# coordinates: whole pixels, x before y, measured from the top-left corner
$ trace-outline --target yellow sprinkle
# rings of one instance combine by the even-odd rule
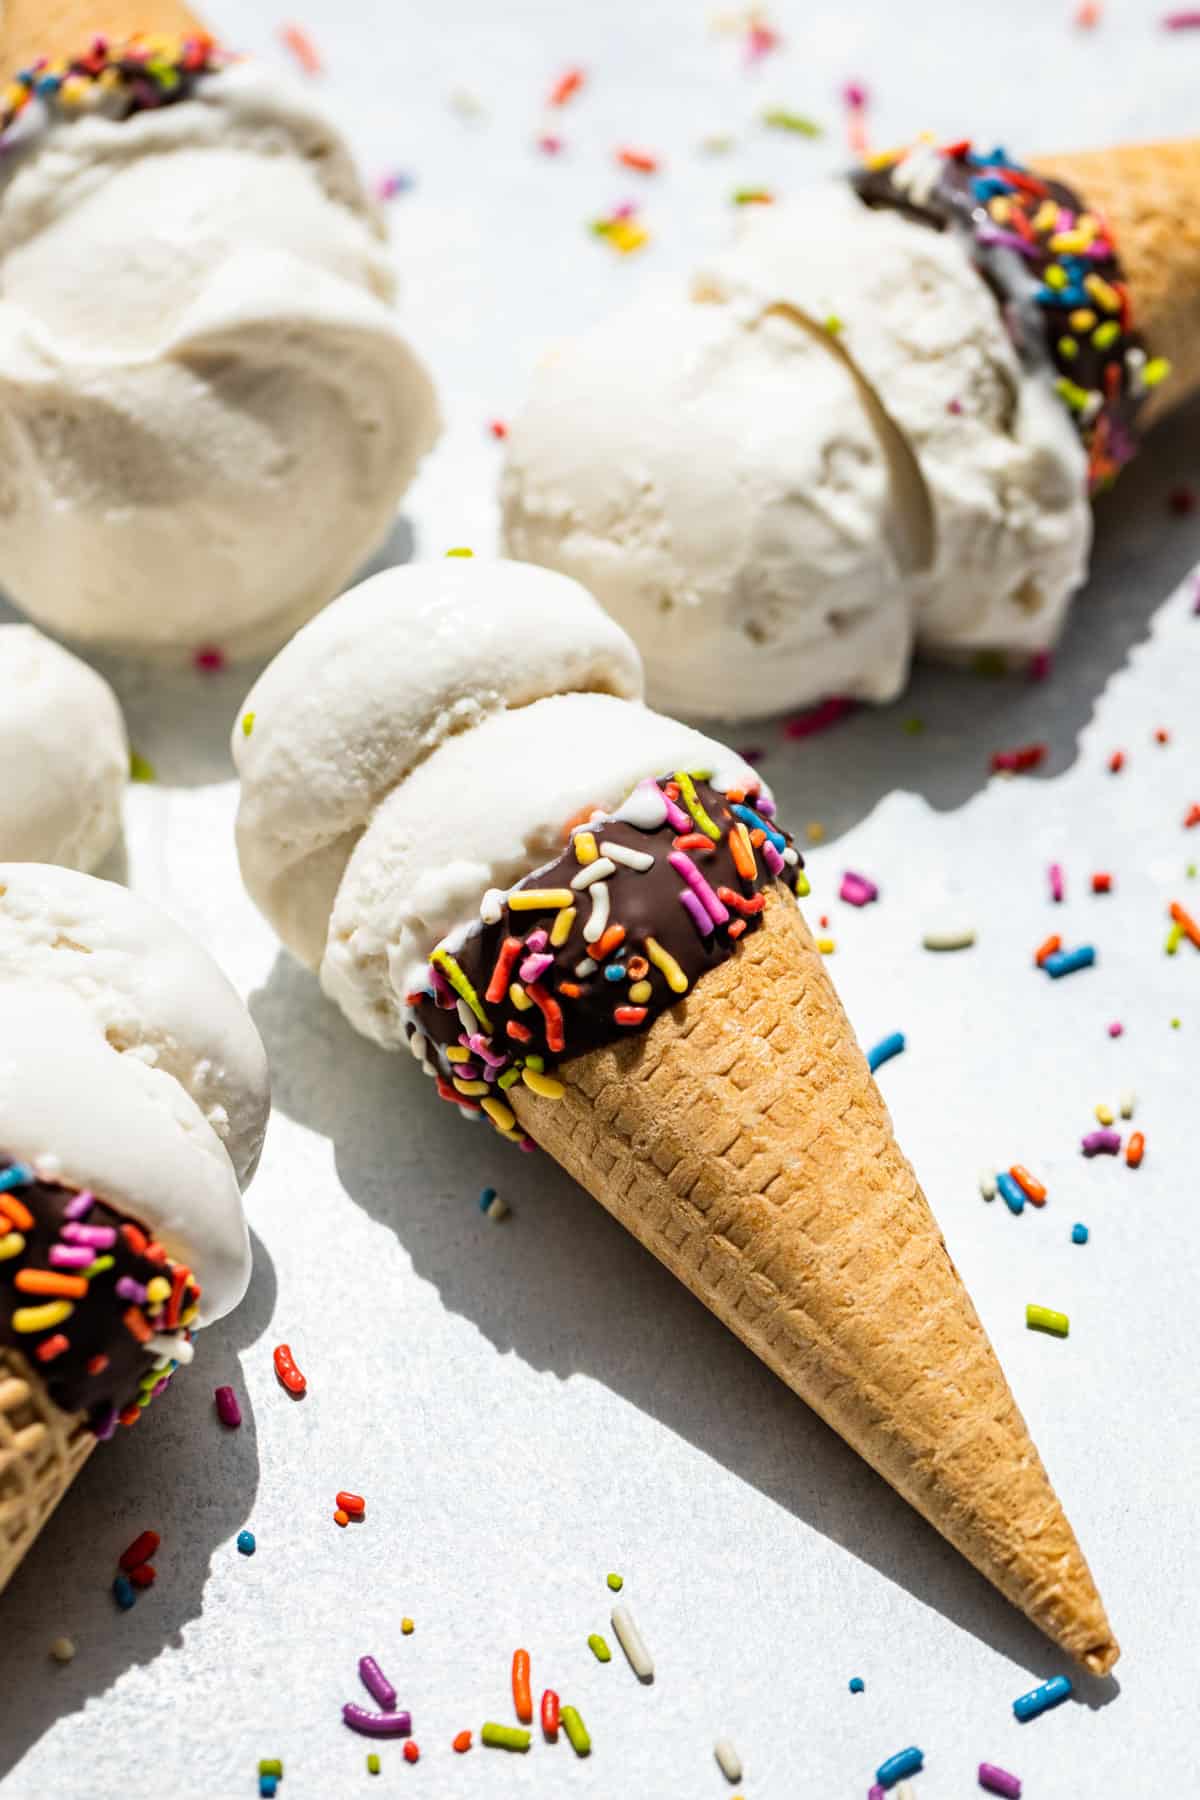
[[[1075,230],[1055,233],[1049,240],[1048,247],[1053,254],[1081,254],[1089,248],[1093,234]]]
[[[401,1621],[401,1630],[404,1635],[411,1635],[414,1630],[414,1621],[409,1617],[403,1617]]]
[[[452,955],[441,946],[432,953],[430,960],[443,973],[453,989],[463,999],[479,1021],[485,1033],[491,1035],[491,1023],[473,986]]]
[[[1087,332],[1096,324],[1097,316],[1091,308],[1076,308],[1071,312],[1069,321],[1073,331],[1080,332]]]
[[[558,948],[565,944],[573,926],[577,915],[576,907],[570,906],[558,912],[551,930],[549,941],[552,947]]]
[[[1176,922],[1169,927],[1165,944],[1166,954],[1174,956],[1177,952],[1183,937],[1183,927]]]
[[[797,873],[795,892],[800,899],[809,896],[811,892],[811,885],[805,871],[801,868]]]
[[[1054,201],[1048,199],[1043,202],[1035,216],[1033,222],[1034,229],[1040,232],[1048,230],[1056,224],[1059,209]]]
[[[531,1070],[527,1065],[522,1071],[522,1080],[535,1094],[548,1099],[561,1099],[565,1093],[565,1086],[561,1081],[537,1071]]]
[[[1171,369],[1171,363],[1164,357],[1156,357],[1147,362],[1142,372],[1142,380],[1146,387],[1153,387],[1158,385],[1169,376]]]
[[[146,1291],[148,1300],[156,1305],[166,1301],[169,1297],[171,1292],[171,1284],[165,1277],[156,1276],[147,1283]]]
[[[629,999],[637,1004],[643,1004],[652,998],[652,987],[648,980],[641,980],[631,985],[629,992]]]
[[[1060,265],[1052,264],[1045,269],[1044,278],[1045,284],[1053,289],[1062,290],[1068,286],[1068,277],[1066,272]]]
[[[155,781],[156,775],[154,765],[136,750],[130,750],[130,781],[137,783],[151,783]]]
[[[1012,209],[1012,203],[1009,197],[998,195],[993,197],[989,203],[989,209],[991,216],[996,223],[1001,224],[1007,223],[1011,217]]]
[[[474,1097],[489,1094],[488,1084],[480,1080],[469,1080],[458,1077],[453,1077],[453,1084],[456,1090],[463,1095]]]
[[[197,1303],[193,1303],[181,1313],[179,1322],[182,1327],[189,1327],[195,1323],[198,1317],[199,1308]]]
[[[1092,336],[1092,342],[1099,349],[1103,350],[1108,348],[1116,341],[1120,334],[1120,327],[1117,321],[1109,320],[1097,327]]]
[[[473,557],[473,550],[468,547],[454,547],[445,552],[446,558],[469,558]]]
[[[241,725],[243,735],[248,738],[252,733],[254,727],[256,716],[256,712],[252,710],[247,712],[242,716]]]
[[[73,1314],[74,1306],[70,1301],[59,1299],[40,1306],[16,1309],[11,1316],[12,1327],[19,1333],[31,1333],[51,1328],[64,1322]]]
[[[453,1063],[465,1062],[470,1060],[471,1052],[465,1047],[460,1045],[447,1047],[445,1053],[447,1060]]]
[[[684,806],[700,832],[714,842],[719,842],[721,834],[719,829],[706,812],[697,795],[693,777],[685,771],[677,771],[674,778],[679,785]]]
[[[534,889],[516,889],[509,895],[508,902],[510,909],[515,911],[530,910],[550,910],[567,907],[573,905],[573,896],[569,888],[538,890]]]
[[[591,831],[585,830],[576,833],[573,839],[573,845],[577,861],[582,865],[590,864],[597,859],[598,851],[595,836]]]
[[[1092,271],[1084,277],[1083,287],[1106,312],[1115,313],[1121,311],[1121,297],[1114,287],[1098,274]]]
[[[811,843],[817,843],[822,842],[826,834],[826,829],[823,824],[818,821],[810,821],[806,827],[806,839]]]
[[[516,1124],[515,1116],[510,1108],[494,1096],[482,1101],[482,1110],[486,1113],[498,1130],[507,1132],[512,1131]]]
[[[1096,1118],[1100,1125],[1107,1127],[1112,1125],[1114,1121],[1114,1114],[1112,1108],[1102,1103],[1095,1106],[1094,1113]]]
[[[511,984],[509,991],[509,1000],[518,1011],[529,1011],[533,1005],[524,988],[518,984]]]
[[[653,937],[646,937],[645,942],[645,951],[649,960],[663,975],[672,991],[678,994],[686,993],[689,985],[688,979],[681,967],[669,952]]]
[[[12,1231],[0,1238],[0,1261],[7,1260],[22,1253],[26,1245],[25,1237],[20,1232]]]
[[[816,940],[818,949],[821,953],[826,955],[834,953],[836,948],[835,940],[829,937],[821,937]]]

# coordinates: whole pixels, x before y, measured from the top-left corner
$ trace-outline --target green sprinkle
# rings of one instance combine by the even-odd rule
[[[795,892],[799,898],[804,898],[809,896],[811,892],[811,884],[805,871],[801,868],[797,873]]]
[[[1028,1328],[1044,1331],[1057,1336],[1065,1338],[1069,1332],[1069,1320],[1066,1314],[1041,1306],[1028,1304],[1026,1308],[1026,1323]]]
[[[815,121],[804,115],[781,108],[772,108],[765,111],[762,116],[762,121],[768,128],[786,131],[810,138],[820,138],[823,134],[823,128]]]
[[[1170,1024],[1172,1029],[1179,1029],[1181,1025],[1181,1021],[1177,1016],[1171,1019]]]
[[[769,191],[763,188],[740,188],[735,191],[732,197],[734,204],[739,206],[755,204],[765,204],[770,202],[771,198]]]
[[[95,1276],[104,1273],[113,1268],[114,1264],[114,1259],[112,1255],[106,1253],[99,1256],[80,1272],[84,1278],[89,1280]]]
[[[278,1758],[267,1758],[259,1760],[258,1771],[260,1776],[273,1776],[279,1779],[284,1775],[282,1760]]]
[[[536,1073],[544,1072],[545,1066],[544,1058],[539,1054],[538,1053],[527,1054],[524,1060],[526,1066],[533,1070]]]
[[[1057,393],[1073,411],[1083,411],[1090,399],[1089,391],[1064,376],[1058,378],[1054,383]]]
[[[441,971],[455,992],[462,998],[481,1024],[486,1035],[491,1035],[492,1027],[478,994],[462,969],[450,953],[440,945],[430,956],[430,962]]]
[[[242,716],[241,725],[243,735],[248,738],[252,733],[256,717],[256,713],[252,710],[247,712]]]
[[[520,1068],[515,1066],[500,1075],[497,1084],[501,1090],[506,1091],[520,1079]]]
[[[588,1645],[599,1662],[606,1663],[611,1662],[611,1652],[603,1636],[596,1632],[588,1636]]]
[[[1058,351],[1066,360],[1073,360],[1078,353],[1078,342],[1073,336],[1065,335],[1058,340]]]
[[[676,771],[675,779],[679,786],[682,800],[685,808],[700,832],[715,843],[720,841],[721,833],[707,813],[699,799],[692,776],[685,771]]]
[[[454,547],[447,550],[445,554],[447,558],[469,558],[473,557],[473,550],[468,547]]]
[[[623,1577],[616,1573],[609,1573],[607,1577],[607,1586],[614,1592],[619,1592],[623,1587]]]
[[[483,1744],[515,1751],[527,1751],[530,1745],[531,1735],[528,1730],[505,1726],[492,1722],[485,1722],[481,1729],[480,1736]]]
[[[375,1775],[379,1775],[381,1768],[381,1763],[378,1753],[372,1752],[367,1754],[366,1763],[368,1773]]]
[[[1190,879],[1194,879],[1196,875],[1196,869],[1197,865],[1194,863],[1189,863],[1186,867],[1186,876]]]
[[[156,772],[154,766],[150,761],[135,750],[131,750],[130,757],[130,778],[133,782],[150,783],[156,781]]]
[[[573,1706],[566,1705],[561,1708],[560,1720],[573,1749],[581,1757],[590,1754],[591,1739],[579,1713]]]
[[[1120,324],[1114,320],[1108,320],[1097,327],[1092,335],[1092,342],[1098,349],[1108,349],[1120,335]]]
[[[902,721],[902,729],[906,735],[914,736],[921,735],[925,729],[925,721],[916,715]]]

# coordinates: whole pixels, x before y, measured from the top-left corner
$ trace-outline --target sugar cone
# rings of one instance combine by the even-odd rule
[[[645,1032],[558,1065],[566,1096],[549,1101],[518,1085],[508,1096],[524,1127],[1054,1642],[1094,1673],[1107,1673],[1120,1654],[1090,1572],[915,1176],[895,1141],[889,1117],[798,907],[772,893],[762,926]]]
[[[49,1399],[43,1380],[18,1352],[0,1346],[0,1590],[1,1594],[40,1531],[71,1484],[96,1442],[82,1414],[65,1414]]]
[[[1135,323],[1142,330],[1151,353],[1169,358],[1173,375],[1152,393],[1141,416],[1147,425],[1200,389],[1200,138],[1119,147],[1114,149],[1033,157],[1035,172],[1064,181],[1090,209],[1104,215],[1112,224],[1117,251],[1128,278]]]
[[[41,56],[70,56],[85,50],[98,33],[113,39],[129,38],[139,32],[172,36],[189,35],[206,30],[204,25],[190,9],[176,0],[0,0],[0,78],[6,78]]]

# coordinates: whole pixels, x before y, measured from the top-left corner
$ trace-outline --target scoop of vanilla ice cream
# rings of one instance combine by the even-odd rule
[[[379,807],[351,856],[338,891],[320,969],[321,985],[356,1029],[388,1049],[404,1046],[405,995],[423,983],[428,957],[443,937],[478,918],[481,898],[490,888],[505,891],[530,871],[562,852],[565,822],[591,810],[614,811],[643,778],[678,768],[712,770],[719,787],[753,781],[752,771],[732,752],[683,724],[611,695],[571,692],[494,714],[467,732],[450,738],[397,785]]]
[[[579,585],[547,570],[468,558],[448,558],[438,563],[387,569],[340,598],[282,649],[251,690],[232,733],[232,751],[242,784],[236,836],[243,878],[253,899],[292,951],[314,969],[321,963],[333,902],[354,848],[377,807],[441,744],[495,714],[560,692],[586,691],[641,698],[642,671],[634,645]]]
[[[239,1192],[255,1171],[270,1109],[266,1056],[250,1016],[226,979],[205,952],[173,921],[126,889],[73,871],[26,863],[0,864],[0,1006],[6,1027],[0,1039],[0,1147],[20,1160],[56,1157],[65,1179],[90,1187],[152,1228],[171,1254],[189,1265],[202,1285],[201,1317],[206,1323],[231,1309],[244,1293],[250,1270],[249,1242]]]
[[[784,301],[814,321],[837,317],[839,342],[915,453],[931,504],[935,535],[933,565],[909,584],[918,644],[935,651],[990,647],[1028,652],[1054,643],[1072,594],[1085,577],[1092,528],[1086,489],[1086,457],[1069,415],[1043,371],[1022,368],[999,307],[958,240],[889,212],[868,209],[844,181],[815,187],[784,206],[753,209],[733,249],[697,277],[697,292],[733,305],[739,316],[753,317],[773,301]],[[912,179],[920,180],[920,150],[912,160]]]
[[[0,582],[28,613],[70,637],[142,653],[216,644],[233,656],[275,646],[331,597],[385,532],[399,499],[438,429],[431,381],[402,336],[391,304],[393,281],[377,216],[342,138],[303,95],[243,64],[203,80],[190,99],[119,122],[96,116],[53,126],[7,160],[0,192]]]
[[[883,701],[898,692],[907,671],[912,630],[903,582],[928,556],[928,526],[921,491],[903,444],[829,336],[771,298],[745,308],[699,304],[671,287],[660,287],[546,358],[535,375],[529,401],[510,429],[502,488],[504,542],[511,554],[563,570],[583,581],[638,642],[652,703],[699,718],[768,713],[805,699],[838,692]]]
[[[121,710],[109,685],[87,665],[28,625],[0,625],[0,772],[0,860],[62,864],[88,871],[101,862],[120,833],[122,799],[129,771],[129,750]]]

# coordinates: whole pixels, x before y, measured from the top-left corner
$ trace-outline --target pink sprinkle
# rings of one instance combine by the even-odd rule
[[[503,1054],[497,1055],[489,1047],[482,1034],[476,1033],[466,1039],[466,1046],[470,1049],[490,1068],[494,1069],[504,1066],[509,1058]]]
[[[791,739],[802,739],[830,728],[854,710],[857,702],[847,697],[832,697],[786,720],[784,727],[785,735]]]
[[[564,139],[552,134],[545,134],[538,138],[537,143],[539,149],[544,153],[550,155],[559,155],[564,147]]]
[[[413,177],[405,172],[398,171],[383,175],[377,179],[375,186],[376,197],[380,200],[386,202],[412,189],[414,182]]]
[[[1019,1778],[995,1765],[981,1763],[978,1768],[978,1778],[980,1786],[990,1792],[1003,1796],[1005,1800],[1020,1800],[1023,1787]]]
[[[1098,0],[1081,0],[1074,17],[1074,22],[1077,27],[1083,29],[1092,29],[1098,24],[1101,10]]]
[[[779,33],[765,24],[758,23],[752,25],[747,35],[747,59],[751,62],[756,62],[778,47],[782,41]]]
[[[1200,10],[1191,10],[1172,13],[1165,15],[1162,22],[1165,29],[1173,31],[1200,28]]]
[[[693,824],[687,813],[674,802],[664,793],[662,797],[666,811],[667,821],[671,826],[674,832],[686,834],[692,832]]]
[[[877,885],[863,875],[850,871],[845,871],[839,891],[839,897],[844,901],[857,907],[862,907],[878,899],[879,891]]]
[[[1108,1035],[1112,1038],[1117,1038],[1123,1035],[1124,1025],[1119,1021],[1112,1021],[1108,1027]]]
[[[75,1246],[63,1244],[54,1244],[49,1251],[49,1262],[54,1267],[70,1269],[79,1269],[87,1267],[94,1259],[94,1254],[91,1248],[84,1246]]]
[[[93,1226],[75,1222],[63,1224],[59,1235],[66,1242],[85,1245],[100,1250],[110,1250],[117,1242],[117,1233],[115,1228],[106,1226]]]
[[[687,855],[676,850],[668,856],[669,865],[685,880],[714,924],[721,925],[729,922],[729,912],[698,868]]]
[[[279,36],[283,44],[290,52],[303,72],[311,77],[322,73],[323,65],[321,57],[309,35],[299,26],[293,23],[286,23],[279,28]]]
[[[776,876],[780,875],[785,866],[784,858],[769,839],[765,839],[759,851],[772,875]]]
[[[866,107],[869,97],[866,85],[852,81],[845,84],[842,91],[842,97],[845,104],[851,109],[860,110]]]
[[[519,972],[522,982],[529,983],[538,981],[548,968],[552,966],[553,958],[549,953],[530,955],[521,963]]]
[[[197,648],[193,655],[193,664],[197,671],[204,673],[214,673],[222,670],[226,663],[225,652],[218,646],[210,645]]]
[[[963,414],[964,409],[961,400],[956,397],[950,400],[947,404],[947,411],[954,416],[959,416]]]
[[[1051,651],[1043,649],[1032,654],[1028,667],[1028,679],[1032,682],[1041,682],[1047,679],[1053,668],[1053,655]]]
[[[629,220],[636,215],[637,207],[635,202],[627,201],[621,203],[615,207],[611,215],[613,221]]]
[[[532,953],[545,950],[548,943],[548,932],[543,928],[539,928],[529,933],[525,941],[526,950]]]
[[[1054,863],[1049,866],[1049,883],[1052,900],[1056,903],[1060,903],[1064,900],[1065,890],[1064,874],[1061,865]]]
[[[231,1429],[241,1427],[242,1417],[239,1402],[232,1386],[222,1384],[213,1391],[218,1416],[222,1424]]]
[[[67,1220],[75,1221],[85,1218],[94,1204],[94,1194],[89,1190],[82,1190],[70,1200],[64,1210],[64,1215]]]

